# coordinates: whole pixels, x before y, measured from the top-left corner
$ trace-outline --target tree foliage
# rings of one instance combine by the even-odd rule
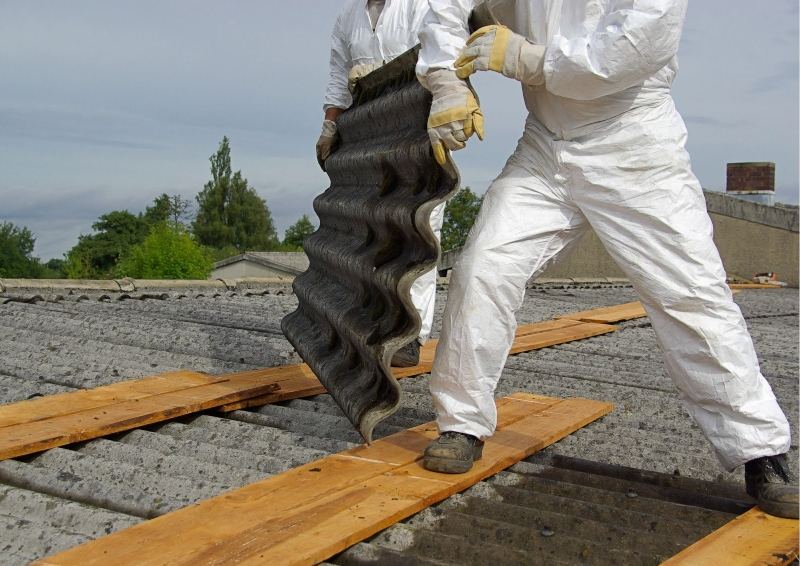
[[[443,226],[441,232],[441,248],[446,251],[460,247],[464,245],[470,230],[478,214],[483,198],[478,196],[468,187],[464,187],[453,197],[448,201],[445,211]]]
[[[190,200],[183,198],[180,194],[170,195],[163,193],[155,198],[152,206],[147,207],[143,215],[144,219],[151,225],[155,225],[167,222],[177,227],[186,227],[190,217],[192,204]]]
[[[77,244],[66,255],[65,270],[69,278],[84,278],[93,279],[110,277],[121,255],[132,247],[144,241],[151,227],[150,223],[142,215],[138,216],[126,211],[113,211],[103,215],[92,226],[94,234],[80,236]]]
[[[270,212],[265,202],[248,183],[239,170],[232,174],[230,154],[230,144],[228,138],[224,136],[216,153],[210,157],[212,179],[204,187],[196,198],[198,209],[192,228],[199,243],[215,248],[234,247],[239,251],[252,250],[268,250],[274,248],[278,241]]]
[[[305,213],[301,218],[287,229],[284,234],[283,247],[290,249],[302,250],[303,242],[305,238],[312,234],[316,229],[314,225]]]
[[[60,267],[62,273],[71,278],[82,278],[91,279],[111,277],[121,257],[133,247],[142,243],[154,227],[167,224],[177,229],[184,229],[192,203],[178,195],[168,195],[164,193],[154,199],[153,204],[137,215],[125,210],[110,212],[101,216],[92,226],[94,233],[80,236],[77,244],[65,254],[66,261]]]
[[[210,252],[198,244],[187,231],[177,226],[164,222],[153,227],[144,241],[128,250],[120,260],[115,270],[117,276],[145,279],[206,279],[212,270],[213,262]]]
[[[38,259],[32,256],[34,250],[35,238],[31,231],[26,227],[19,227],[10,222],[2,222],[0,226],[0,277],[15,278],[32,278],[39,277],[42,273],[43,269]]]

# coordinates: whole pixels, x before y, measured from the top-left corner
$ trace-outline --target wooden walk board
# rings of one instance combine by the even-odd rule
[[[424,470],[418,462],[422,449],[436,434],[436,423],[429,423],[317,461],[104,537],[35,563],[41,566],[91,565],[110,564],[122,565],[269,564],[311,564],[320,562],[379,531],[492,475],[608,413],[613,407],[606,403],[582,399],[561,400],[525,394],[516,394],[498,401],[498,431],[486,444],[483,457],[469,473],[457,475],[437,474]]]
[[[95,388],[47,396],[0,406],[0,428],[78,412],[85,410],[187,388],[193,386],[219,382],[219,378],[187,371],[177,371],[135,380],[129,380]]]
[[[26,455],[55,447],[108,435],[159,422],[208,409],[217,408],[224,412],[326,393],[325,389],[305,363],[213,377],[188,370],[119,383],[94,389],[66,393],[0,406],[0,460]],[[520,326],[511,353],[516,354],[614,331],[617,327],[565,319],[547,321]],[[421,364],[411,368],[392,368],[396,378],[411,377],[430,372],[437,341],[431,340],[421,349]]]
[[[714,564],[729,566],[780,565],[788,564],[798,558],[798,537],[800,533],[798,520],[778,518],[767,514],[757,508],[753,508],[663,563],[669,566],[702,566]]]
[[[566,314],[555,317],[558,319],[568,319],[591,323],[609,324],[644,317],[648,315],[639,301],[618,305]]]
[[[518,326],[516,338],[511,350],[511,354],[517,354],[615,331],[617,327],[610,325],[585,323],[580,321],[557,319]],[[277,393],[259,397],[255,396],[222,406],[219,410],[226,412],[324,393],[325,389],[305,364],[254,371],[250,374],[263,376],[292,375],[291,383],[281,381],[281,388]],[[434,355],[438,340],[430,340],[421,348],[419,365],[407,368],[391,368],[396,379],[418,376],[430,372],[432,368]]]
[[[192,372],[181,372],[176,385],[167,387],[152,379],[137,380],[121,383],[108,395],[109,389],[97,397],[92,395],[82,396],[77,392],[58,395],[29,402],[42,409],[51,410],[51,414],[32,414],[30,419],[20,422],[19,406],[28,402],[7,406],[3,409],[9,424],[0,428],[0,459],[13,458],[72,443],[95,438],[163,421],[210,408],[254,394],[260,395],[277,390],[280,385],[249,376],[212,377]],[[65,411],[57,401],[68,402],[72,396],[85,403],[83,409]]]
[[[732,290],[751,289],[780,289],[784,286],[773,284],[745,283],[733,283],[728,285]]]

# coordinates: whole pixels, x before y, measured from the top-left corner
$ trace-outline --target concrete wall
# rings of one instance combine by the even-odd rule
[[[210,277],[216,279],[236,279],[248,277],[271,278],[281,278],[292,279],[294,276],[286,272],[271,268],[251,262],[245,261],[239,261],[214,269]]]
[[[772,271],[778,273],[778,279],[798,288],[798,251],[800,244],[798,237],[798,208],[763,205],[735,198],[722,193],[706,192],[705,197],[715,233],[714,238],[728,274],[749,279],[756,273]],[[538,278],[624,278],[624,274],[607,253],[594,232],[590,230],[568,255],[559,258],[540,274]],[[443,258],[442,266],[452,265],[454,254],[446,254]]]

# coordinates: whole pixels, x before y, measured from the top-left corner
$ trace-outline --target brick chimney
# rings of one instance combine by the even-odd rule
[[[775,164],[770,162],[751,162],[747,163],[727,163],[727,194],[750,201],[768,205],[774,205],[775,185]]]

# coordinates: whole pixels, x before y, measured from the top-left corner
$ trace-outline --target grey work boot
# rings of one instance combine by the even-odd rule
[[[798,519],[798,507],[799,503],[798,490],[798,485],[790,481],[788,465],[785,454],[776,456],[762,457],[745,463],[745,479],[747,493],[758,501],[758,505],[764,512],[775,516],[793,519]]]
[[[438,439],[429,444],[424,452],[422,463],[425,468],[431,471],[450,474],[464,473],[470,470],[474,461],[481,459],[484,442],[471,435],[450,431],[442,432]]]
[[[416,340],[399,349],[393,356],[391,362],[391,367],[400,367],[402,368],[415,366],[419,364],[420,354],[420,343]]]

